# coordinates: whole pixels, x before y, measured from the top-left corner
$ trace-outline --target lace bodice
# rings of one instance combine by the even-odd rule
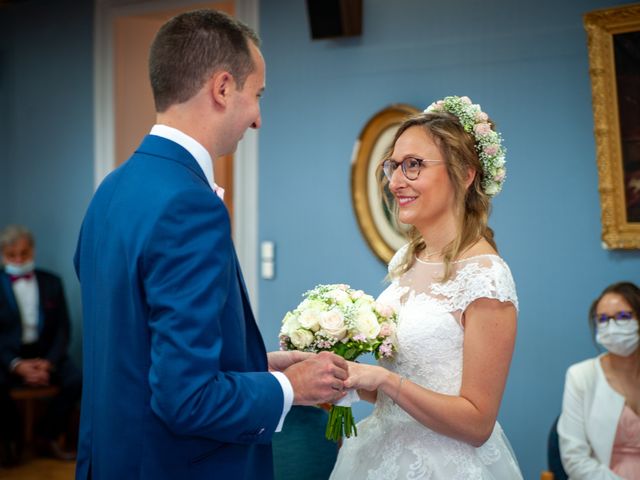
[[[489,298],[518,305],[514,282],[506,262],[496,255],[481,255],[454,263],[454,276],[448,281],[441,283],[444,267],[442,263],[423,262],[416,259],[410,270],[394,281],[379,297],[379,301],[393,306],[399,314],[397,333],[398,352],[393,360],[386,362],[384,366],[434,391],[454,395],[459,394],[462,369],[462,350],[464,334],[463,315],[469,305],[478,298]],[[403,248],[391,259],[390,271],[405,253]]]
[[[506,263],[498,255],[481,255],[456,262],[451,280],[442,283],[444,264],[416,260],[409,270],[390,284],[378,298],[380,302],[392,305],[398,313],[397,338],[397,351],[393,359],[381,361],[381,365],[428,389],[444,394],[458,395],[461,387],[464,331],[464,314],[471,303],[480,298],[487,298],[518,305],[514,281]],[[358,425],[359,437],[345,441],[331,479],[361,478],[374,479],[515,479],[522,478],[507,440],[498,424],[489,440],[480,449],[437,433],[417,422],[382,392],[379,391],[374,413]],[[390,272],[405,254],[404,246],[391,261],[389,266]]]

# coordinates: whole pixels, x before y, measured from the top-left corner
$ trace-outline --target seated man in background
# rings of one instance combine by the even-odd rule
[[[42,452],[60,459],[69,460],[74,459],[74,454],[61,450],[57,440],[68,424],[69,417],[81,394],[81,374],[67,354],[70,328],[68,310],[60,278],[50,273],[34,268],[34,240],[32,234],[24,227],[11,225],[0,232],[0,246],[3,268],[0,272],[0,396],[0,405],[10,405],[11,399],[7,397],[10,387],[23,385],[36,387],[40,386],[55,385],[60,388],[60,393],[50,401],[46,412],[37,427],[38,445]],[[9,406],[1,415],[0,424],[9,425],[10,418],[3,418],[15,412],[15,406]],[[4,446],[8,455],[15,454],[15,448]],[[12,444],[11,439],[7,439],[7,443]],[[13,441],[19,440],[14,436]]]

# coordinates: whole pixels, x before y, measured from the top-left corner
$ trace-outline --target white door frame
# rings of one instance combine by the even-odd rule
[[[105,176],[113,170],[115,163],[114,83],[113,78],[114,67],[112,30],[115,17],[139,14],[203,4],[207,0],[95,0],[94,31],[94,189],[98,186]],[[245,134],[234,155],[234,209],[235,243],[254,311],[257,318],[258,306],[258,257],[258,136],[257,131],[250,129]],[[259,22],[259,0],[235,0],[235,16],[258,32]]]

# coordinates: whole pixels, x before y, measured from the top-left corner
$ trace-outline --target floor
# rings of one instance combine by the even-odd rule
[[[36,458],[26,461],[20,466],[7,469],[0,468],[0,479],[5,480],[70,480],[74,479],[75,471],[75,462],[70,462],[44,458]]]

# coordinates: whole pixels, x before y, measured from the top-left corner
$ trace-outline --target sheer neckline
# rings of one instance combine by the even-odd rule
[[[503,259],[499,255],[491,253],[481,254],[475,255],[457,260],[451,263],[456,264],[475,259],[483,257],[496,257],[501,260]],[[420,259],[418,255],[414,255],[415,260],[421,264],[430,265],[440,265],[445,263],[442,261],[428,261]]]

